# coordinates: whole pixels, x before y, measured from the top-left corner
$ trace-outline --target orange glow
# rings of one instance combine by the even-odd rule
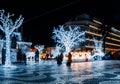
[[[94,42],[95,41],[92,39],[86,38],[86,40]],[[97,42],[101,42],[102,44],[102,41],[95,40]]]
[[[85,60],[85,56],[87,56],[88,59],[92,59],[91,52],[89,50],[88,52],[84,51],[81,51],[77,52],[71,52],[72,56],[73,61],[74,60],[76,59],[79,60],[77,59],[81,60]]]
[[[104,48],[107,50],[119,51],[120,49],[108,48]],[[94,46],[84,46],[87,48],[92,48],[92,49],[96,47]],[[103,49],[103,48],[102,47],[102,49]]]
[[[119,51],[120,49],[116,49],[110,48],[106,48],[104,49],[108,50],[112,51],[110,50],[115,51]]]
[[[120,35],[115,34],[113,33],[109,33],[117,37],[120,37]]]
[[[118,44],[111,43],[109,42],[105,42],[105,44],[116,46],[118,46],[119,48],[120,45]],[[94,40],[92,39],[86,38],[86,40],[94,42]],[[104,42],[95,40],[96,42],[100,42],[102,43]]]
[[[36,50],[36,48],[30,48],[30,52],[35,52]]]
[[[106,42],[105,44],[116,46],[120,47],[118,46],[120,46],[119,44],[117,44]]]
[[[102,35],[100,34],[94,33],[89,31],[85,31],[86,33],[97,36],[102,37]]]
[[[87,48],[95,48],[95,46],[84,46]]]
[[[92,56],[91,51],[86,51],[88,52],[84,51],[73,51],[75,52],[71,52],[72,56],[72,60],[75,61],[75,60],[82,61],[86,61],[86,56],[88,58],[88,62],[90,60],[92,60]],[[64,59],[67,60],[68,58],[69,57],[65,56]]]
[[[107,37],[105,38],[113,40],[119,42],[120,42],[120,40],[114,38]]]
[[[102,37],[102,35],[100,34],[94,33],[89,31],[85,31],[86,33],[97,36]],[[107,37],[107,39],[112,39],[112,40],[120,42],[120,40],[113,38]],[[115,36],[120,37],[119,35],[113,33],[109,33]]]
[[[102,23],[101,22],[94,19],[93,22],[95,22],[102,25]]]
[[[102,30],[92,25],[89,25],[89,27],[97,30]]]

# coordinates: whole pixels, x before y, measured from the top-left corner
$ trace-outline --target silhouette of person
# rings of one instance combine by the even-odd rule
[[[72,55],[69,51],[68,57],[67,55],[68,59],[66,65],[69,66],[71,66],[72,59]]]
[[[85,61],[88,62],[88,58],[86,53],[85,56]]]
[[[21,62],[22,60],[22,50],[20,49],[18,49],[17,56],[17,62]]]
[[[63,60],[63,54],[61,52],[60,56],[61,64]]]
[[[48,60],[49,54],[47,52],[46,56],[46,60]]]
[[[2,49],[2,64],[5,64],[5,60],[6,56],[5,57],[6,53],[6,48],[4,46]]]
[[[61,65],[62,64],[62,60],[59,54],[56,58],[58,66],[59,65]]]
[[[35,62],[39,62],[39,53],[38,49],[36,49],[35,54]]]
[[[25,65],[27,64],[26,54],[24,53],[21,55],[23,56],[23,60]]]

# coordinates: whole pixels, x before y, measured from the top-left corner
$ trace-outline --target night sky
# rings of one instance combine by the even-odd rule
[[[0,9],[4,9],[5,11],[10,13],[15,14],[14,18],[18,18],[20,14],[24,17],[24,21],[22,27],[23,31],[23,35],[24,41],[31,41],[36,44],[39,44],[47,46],[52,46],[54,45],[54,41],[51,39],[53,27],[58,27],[56,26],[61,25],[70,20],[83,13],[87,13],[91,15],[99,18],[106,24],[116,26],[119,30],[120,14],[120,7],[119,0],[113,0],[107,1],[103,0],[55,0],[57,1],[49,0],[11,0],[0,0]]]

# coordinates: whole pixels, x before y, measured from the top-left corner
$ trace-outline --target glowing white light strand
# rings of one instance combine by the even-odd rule
[[[65,30],[64,26],[59,26],[59,28],[54,28],[53,31],[53,35],[54,33],[53,38],[55,42],[56,40],[57,44],[60,44],[65,47],[65,52],[70,52],[71,51],[71,47],[72,49],[75,45],[79,45],[79,43],[85,41],[85,32],[80,30],[80,27],[77,26],[73,28],[71,26],[67,27],[69,28]]]
[[[35,48],[38,49],[39,52],[44,49],[44,45],[35,45]]]
[[[11,65],[10,54],[10,49],[11,41],[10,37],[14,30],[17,29],[22,25],[23,21],[24,18],[20,15],[20,16],[14,23],[12,19],[10,19],[12,15],[13,16],[15,15],[11,14],[10,16],[9,12],[6,16],[5,13],[5,11],[4,10],[0,10],[0,21],[2,24],[1,23],[0,28],[5,34],[6,40],[5,38],[6,42],[5,40],[6,44],[5,47],[6,45],[6,56],[5,54],[6,58],[5,65],[7,66]]]
[[[17,36],[19,41],[23,40],[22,39],[21,34],[20,32],[13,32],[12,36],[13,34],[12,38],[14,35]]]
[[[102,43],[100,42],[96,42],[96,40],[99,40],[97,38],[93,37],[95,47],[94,50],[95,51],[93,57],[95,56],[99,56],[98,60],[100,60],[103,58],[100,58],[104,56],[104,53],[102,51],[103,47],[102,49]],[[103,40],[102,38],[101,41]]]

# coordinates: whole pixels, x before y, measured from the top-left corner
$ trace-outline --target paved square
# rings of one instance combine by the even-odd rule
[[[19,65],[21,64],[13,65],[16,67],[9,67],[7,68],[2,65],[0,67],[0,84],[120,84],[120,60],[105,60],[101,61],[85,62],[73,62],[71,66],[69,67],[68,68],[64,62],[61,66],[57,65],[56,61],[52,60],[48,60],[44,61],[44,60],[39,63],[34,64],[30,64],[24,65],[25,64]]]

